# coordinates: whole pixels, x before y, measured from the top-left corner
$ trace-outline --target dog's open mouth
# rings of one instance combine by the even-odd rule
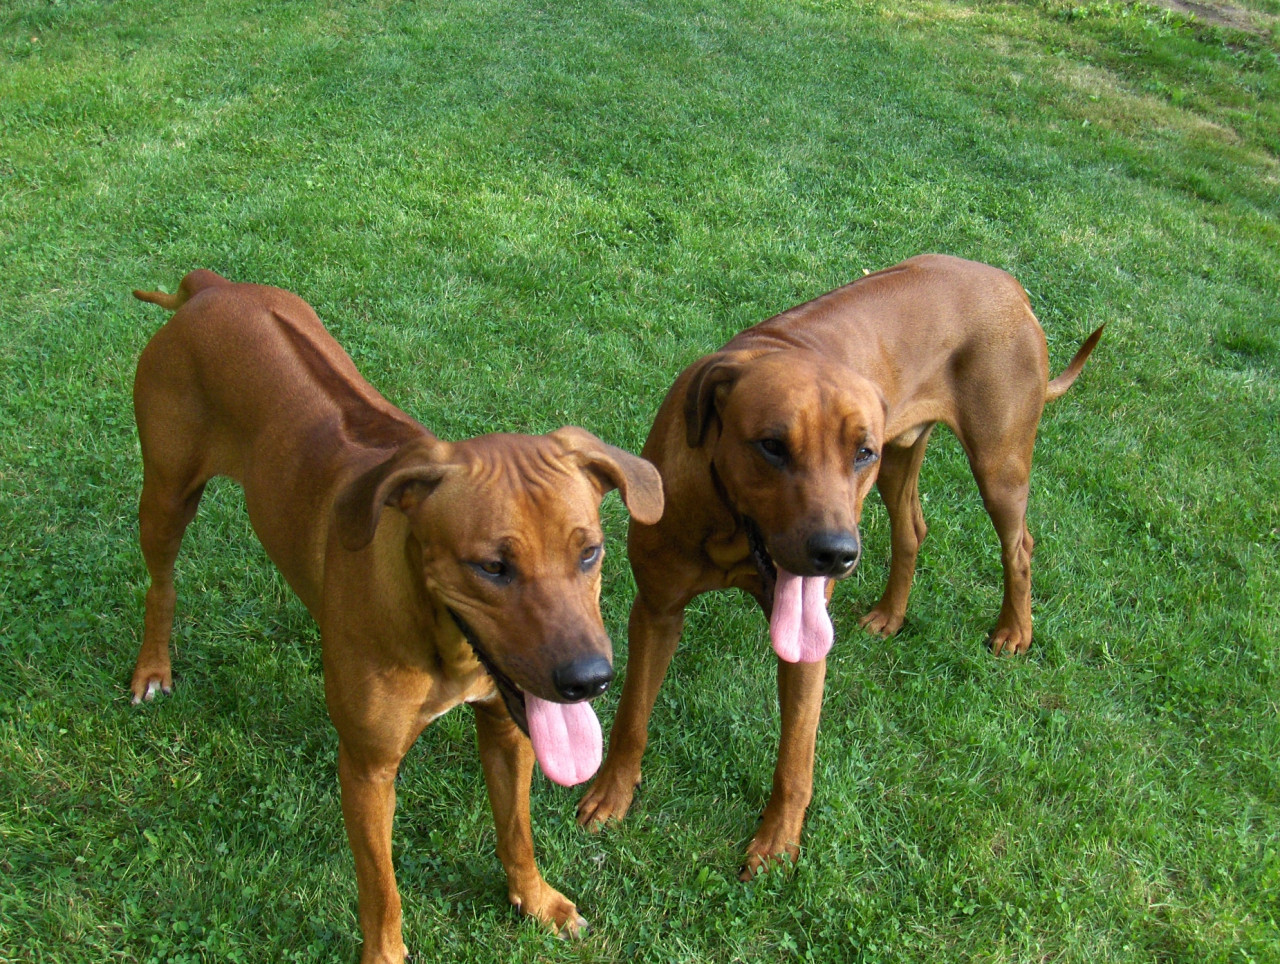
[[[450,608],[450,614],[482,666],[493,680],[513,721],[529,738],[539,765],[548,778],[561,785],[570,786],[586,781],[597,771],[602,758],[602,731],[597,717],[588,702],[558,703],[542,699],[520,688],[496,664],[479,641],[478,634]]]
[[[772,645],[779,658],[787,662],[815,662],[824,658],[834,642],[834,630],[826,606],[826,576],[800,576],[779,568],[773,560],[758,525],[748,517],[742,516],[752,557],[761,576]]]
[[[471,647],[477,658],[494,682],[514,722],[527,736],[529,733],[525,695],[506,674],[497,667],[481,645],[476,633],[457,613],[449,609],[450,614],[461,633]]]
[[[750,517],[742,516],[743,521],[752,557],[762,581],[766,618],[772,618],[773,600],[777,577],[777,570],[757,524]]]

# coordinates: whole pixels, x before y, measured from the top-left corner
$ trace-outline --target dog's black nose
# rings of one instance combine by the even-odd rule
[[[596,655],[576,659],[558,666],[553,670],[552,680],[558,695],[567,701],[575,702],[596,697],[603,693],[608,687],[613,677],[613,669],[609,660],[602,656]]]
[[[807,543],[807,550],[810,562],[817,574],[836,577],[847,575],[858,563],[860,556],[860,543],[856,533],[844,531],[827,531],[817,533],[810,537]]]

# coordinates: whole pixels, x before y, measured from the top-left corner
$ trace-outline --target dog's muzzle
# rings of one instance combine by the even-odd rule
[[[594,698],[602,694],[609,687],[615,673],[609,659],[599,655],[591,655],[572,660],[555,667],[552,673],[552,681],[558,695],[567,702],[577,702]]]
[[[838,579],[848,575],[858,564],[861,552],[860,540],[855,532],[836,530],[816,533],[809,538],[806,544],[808,559],[814,571],[812,575],[820,575]]]

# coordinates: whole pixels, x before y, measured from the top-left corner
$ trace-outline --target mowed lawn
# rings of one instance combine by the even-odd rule
[[[1280,962],[1280,510],[1280,3],[1245,0],[1231,26],[1125,3],[806,0],[304,2],[9,0],[0,8],[0,962],[355,961],[359,952],[354,870],[344,834],[314,626],[257,545],[235,486],[212,484],[180,557],[174,695],[137,709],[127,699],[147,580],[135,539],[140,467],[130,401],[134,359],[166,315],[129,297],[132,287],[170,289],[193,267],[288,288],[306,298],[386,397],[446,438],[577,424],[635,451],[676,372],[748,324],[919,251],[944,251],[1007,268],[1029,289],[1058,371],[1091,329],[1109,327],[1077,386],[1045,412],[1031,484],[1036,640],[1026,658],[994,659],[983,645],[1000,606],[999,547],[954,437],[938,432],[920,480],[929,530],[904,631],[886,642],[857,629],[887,577],[888,527],[880,503],[867,501],[864,563],[839,589],[813,800],[799,866],[740,885],[735,874],[769,789],[777,735],[773,659],[760,613],[738,593],[699,598],[654,716],[644,782],[626,822],[589,836],[573,822],[580,793],[535,776],[532,815],[542,871],[592,922],[584,941],[561,942],[510,910],[467,709],[430,726],[402,769],[395,845],[407,940],[418,961],[871,962]],[[611,495],[603,608],[623,674],[632,584],[624,553],[625,509]],[[617,704],[617,686],[596,703],[607,730]]]

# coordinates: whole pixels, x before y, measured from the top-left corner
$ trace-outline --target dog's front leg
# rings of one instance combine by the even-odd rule
[[[358,911],[363,940],[361,964],[402,964],[408,954],[402,938],[401,906],[392,861],[392,828],[395,803],[394,780],[399,761],[371,761],[351,751],[345,742],[339,742],[339,773],[343,814],[349,843],[355,859],[358,893]]]
[[[760,825],[747,850],[747,859],[740,876],[742,880],[748,880],[772,863],[787,857],[793,861],[798,858],[800,837],[806,810],[811,799],[816,740],[826,668],[826,659],[811,663],[791,663],[778,660],[778,687],[781,722],[780,742],[771,795],[762,817]]]
[[[476,715],[477,741],[496,829],[498,855],[508,877],[509,900],[522,912],[569,936],[577,936],[587,923],[572,901],[544,881],[536,865],[532,839],[529,805],[534,756],[530,742],[518,728],[496,696],[491,703],[472,703]]]
[[[629,625],[629,660],[622,695],[611,732],[608,754],[592,785],[579,803],[577,817],[579,824],[594,832],[610,820],[621,820],[627,813],[641,779],[641,761],[647,745],[649,724],[659,691],[679,642],[683,628],[685,599],[678,598],[674,603],[664,602],[665,610],[652,607],[642,593],[636,595],[631,611]]]

